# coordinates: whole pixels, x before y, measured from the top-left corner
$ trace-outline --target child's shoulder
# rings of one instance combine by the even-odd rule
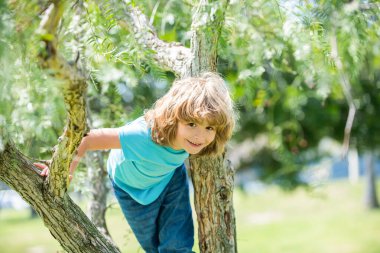
[[[138,118],[125,124],[125,125],[119,128],[119,132],[120,134],[133,135],[147,135],[149,131],[145,120],[143,116],[142,116]]]

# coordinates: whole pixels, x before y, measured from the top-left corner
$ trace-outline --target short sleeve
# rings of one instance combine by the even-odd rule
[[[146,124],[139,119],[135,121],[128,124],[124,126],[119,129],[119,136],[120,142],[125,159],[132,161],[142,160],[147,154],[147,150],[149,149],[148,144],[149,140],[148,131]]]

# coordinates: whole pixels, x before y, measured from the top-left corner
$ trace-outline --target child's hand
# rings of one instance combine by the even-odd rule
[[[40,174],[41,176],[45,177],[49,175],[49,168],[46,164],[40,163],[33,163],[35,166],[42,170]]]
[[[49,175],[49,168],[46,164],[38,163],[33,163],[35,166],[42,170],[40,174],[41,176],[45,177]],[[72,175],[69,175],[69,179],[71,182],[72,178]]]

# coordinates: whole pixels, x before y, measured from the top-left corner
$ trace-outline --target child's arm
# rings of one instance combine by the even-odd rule
[[[82,140],[77,150],[77,156],[78,156],[82,157],[88,149],[89,150],[99,150],[116,149],[120,149],[121,147],[120,141],[119,138],[119,129],[117,128],[104,128],[102,129],[98,129],[90,130],[87,134]]]
[[[70,166],[70,175],[73,174],[81,158],[85,155],[86,151],[102,150],[115,149],[120,149],[121,147],[119,136],[119,132],[117,128],[105,128],[101,129],[95,129],[90,131],[82,140],[77,150],[77,154],[74,158]]]
[[[81,158],[85,155],[86,151],[90,150],[99,150],[116,149],[120,149],[121,145],[119,139],[119,130],[116,128],[105,128],[103,129],[95,129],[90,131],[82,140],[79,146],[78,145],[77,153],[74,157],[70,166],[69,175],[70,173],[70,181],[73,174]],[[35,163],[36,166],[42,169],[41,176],[47,176],[49,173],[49,169],[46,165],[40,164]]]

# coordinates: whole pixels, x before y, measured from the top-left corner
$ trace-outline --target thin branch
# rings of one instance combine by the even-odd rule
[[[335,27],[334,30],[333,35],[331,39],[331,48],[332,50],[331,55],[334,61],[338,71],[340,80],[340,84],[341,86],[347,102],[349,106],[349,111],[348,116],[346,122],[344,133],[344,138],[342,150],[342,156],[346,156],[349,148],[351,131],[356,111],[357,110],[353,100],[353,97],[351,92],[352,88],[349,79],[347,75],[344,71],[343,64],[339,56],[337,39],[336,36]]]

